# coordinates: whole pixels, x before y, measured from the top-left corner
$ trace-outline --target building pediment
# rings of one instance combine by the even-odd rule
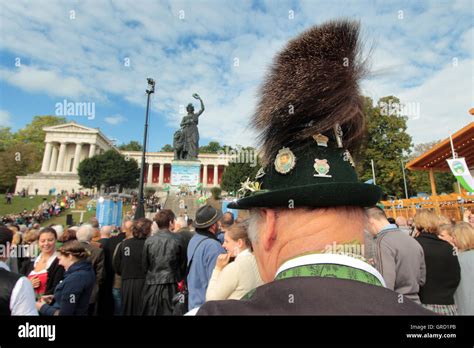
[[[95,134],[100,133],[98,129],[86,127],[73,122],[70,122],[70,123],[53,126],[48,127],[44,127],[43,130],[46,132],[53,132],[57,133],[61,132],[70,133],[88,133]]]

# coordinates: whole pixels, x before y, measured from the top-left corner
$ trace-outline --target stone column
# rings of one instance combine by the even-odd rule
[[[218,165],[214,165],[214,173],[213,184],[214,186],[218,186]]]
[[[56,170],[58,155],[58,148],[54,145],[52,145],[52,155],[50,163],[49,170],[51,172],[55,172]]]
[[[164,180],[164,163],[160,163],[159,170],[159,186],[163,186]]]
[[[203,180],[203,187],[207,187],[208,173],[208,166],[206,163],[203,168],[203,177],[202,182]]]
[[[90,144],[89,153],[88,157],[90,158],[94,156],[95,154],[96,148],[96,144]]]
[[[44,152],[44,156],[42,164],[41,172],[47,172],[49,169],[51,157],[52,147],[52,143],[50,142],[46,142],[45,150]]]
[[[77,169],[80,162],[80,158],[82,147],[82,143],[77,143],[76,145],[74,157],[73,168],[73,173],[77,173]]]
[[[58,172],[63,172],[64,170],[64,161],[66,150],[67,143],[62,143],[60,144],[59,155],[56,170]]]
[[[148,163],[147,180],[147,186],[152,186],[152,177],[153,169],[153,165],[151,162],[149,165]]]

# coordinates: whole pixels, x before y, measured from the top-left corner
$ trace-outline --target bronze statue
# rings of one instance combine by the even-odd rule
[[[181,130],[177,131],[174,136],[175,159],[180,160],[194,160],[198,158],[199,146],[199,140],[198,123],[199,117],[203,112],[205,108],[202,100],[198,94],[194,92],[193,97],[199,100],[201,105],[201,110],[194,114],[194,107],[192,103],[189,103],[186,108],[188,114],[182,118],[181,126]]]
[[[185,160],[187,152],[186,154],[184,147],[184,136],[182,130],[177,130],[174,135],[173,141],[174,155],[174,159],[177,160]]]

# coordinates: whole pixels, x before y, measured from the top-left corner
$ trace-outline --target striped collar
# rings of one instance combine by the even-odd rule
[[[285,262],[280,266],[275,275],[275,278],[281,278],[283,272],[296,268],[307,266],[320,265],[339,265],[354,269],[368,273],[374,277],[380,282],[382,286],[386,287],[385,281],[380,273],[373,267],[361,260],[345,255],[324,253],[324,254],[315,253],[301,256],[291,259]]]

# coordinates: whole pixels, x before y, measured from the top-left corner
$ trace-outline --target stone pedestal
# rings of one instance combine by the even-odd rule
[[[171,186],[178,187],[182,185],[185,185],[191,188],[195,188],[200,181],[200,172],[201,162],[198,160],[173,160],[171,163]]]

